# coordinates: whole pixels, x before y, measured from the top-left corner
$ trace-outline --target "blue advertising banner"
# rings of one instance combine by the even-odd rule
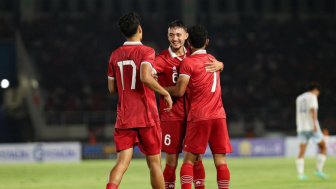
[[[264,157],[277,156],[284,156],[285,154],[285,143],[284,139],[280,138],[282,139],[231,139],[231,143],[233,151],[232,153],[228,153],[227,156],[230,157],[261,157],[266,156]],[[204,157],[211,157],[212,155],[209,145],[204,155]]]
[[[81,161],[81,144],[78,142],[70,142],[46,143],[30,143],[24,144],[26,143],[18,144],[0,144],[0,163],[23,163],[44,162],[77,162]]]
[[[106,143],[101,143],[99,144],[83,144],[82,149],[82,158],[85,159],[101,159],[116,158],[117,155],[116,148],[114,144]]]

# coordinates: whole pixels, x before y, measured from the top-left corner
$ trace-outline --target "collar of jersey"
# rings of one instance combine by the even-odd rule
[[[206,50],[202,49],[201,49],[199,50],[198,50],[192,53],[191,55],[198,54],[206,54],[207,53]]]
[[[139,41],[127,41],[123,43],[125,44],[123,45],[141,45],[143,44]]]
[[[170,45],[168,49],[170,54],[172,58],[176,58],[180,60],[181,61],[186,57],[187,51],[185,47],[184,48],[184,56],[182,60],[179,56],[175,55],[177,54],[173,52],[171,48],[171,47]]]

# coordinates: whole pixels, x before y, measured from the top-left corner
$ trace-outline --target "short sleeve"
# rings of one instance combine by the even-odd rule
[[[154,49],[147,47],[148,48],[144,51],[144,55],[141,61],[141,65],[143,63],[149,63],[153,66],[155,56],[155,52]]]
[[[308,103],[310,103],[308,105],[309,109],[314,109],[312,108],[317,109],[318,108],[318,104],[317,97],[314,95],[312,95],[311,98],[310,98]]]
[[[166,64],[164,60],[161,56],[156,56],[154,62],[153,68],[155,69],[156,74],[159,74],[164,72],[164,69]]]
[[[188,76],[190,77],[192,73],[192,64],[191,66],[190,62],[186,61],[189,59],[184,59],[181,63],[179,73],[180,76]]]
[[[113,52],[110,57],[108,69],[108,78],[110,79],[114,79],[115,77],[113,66]]]

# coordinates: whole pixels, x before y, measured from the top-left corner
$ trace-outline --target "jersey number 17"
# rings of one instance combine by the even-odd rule
[[[121,61],[117,62],[119,69],[120,69],[121,77],[122,87],[124,91],[124,80],[123,75],[124,75],[123,71],[123,67],[126,66],[132,66],[132,76],[131,89],[135,89],[136,81],[136,66],[133,60],[123,60],[125,61]]]

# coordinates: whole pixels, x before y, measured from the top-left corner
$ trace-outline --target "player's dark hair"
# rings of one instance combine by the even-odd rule
[[[314,81],[315,82],[310,82],[307,86],[308,91],[310,91],[316,89],[320,91],[321,93],[322,88],[320,84],[319,83]]]
[[[117,24],[119,29],[123,35],[127,38],[129,38],[136,34],[138,27],[140,24],[141,17],[140,17],[138,13],[132,12],[128,13],[127,13],[120,17]]]
[[[197,25],[190,27],[188,30],[189,35],[188,40],[191,44],[192,46],[196,48],[200,48],[204,46],[207,38],[208,36],[208,32],[206,28],[204,26],[200,25]]]
[[[187,33],[187,26],[184,22],[179,20],[174,20],[176,21],[173,21],[168,24],[168,28],[173,28],[177,27],[178,28],[183,28]]]

